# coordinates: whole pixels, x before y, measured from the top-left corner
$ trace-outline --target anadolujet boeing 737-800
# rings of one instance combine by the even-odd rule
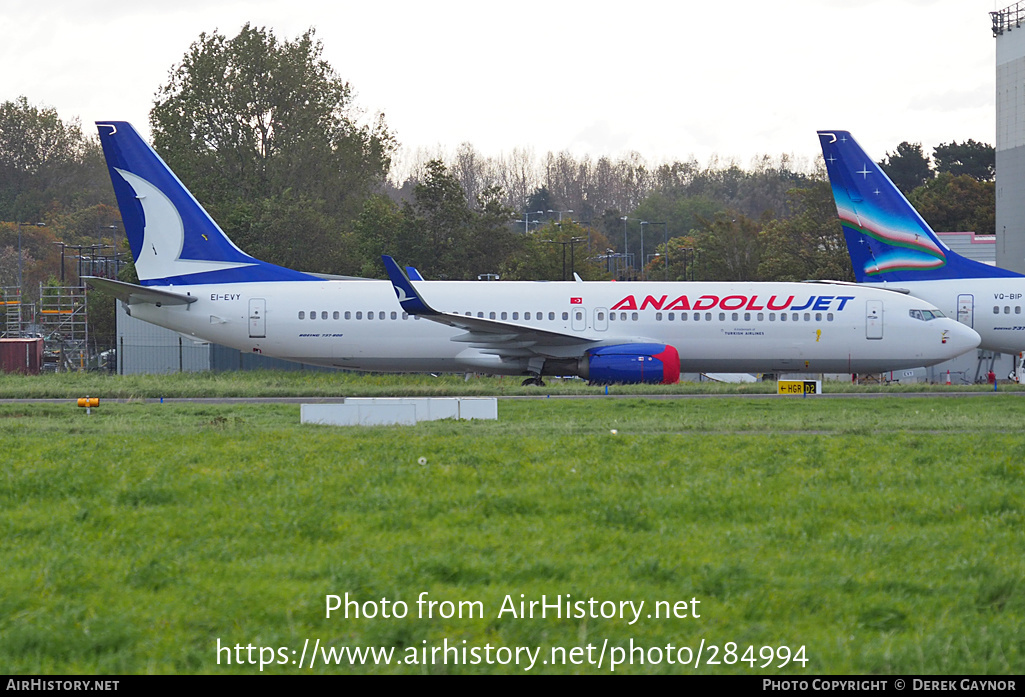
[[[945,245],[927,223],[882,170],[846,131],[818,131],[836,206],[857,281],[872,286],[899,290],[928,301],[980,334],[981,348],[1018,357],[1025,347],[1025,275],[962,257]],[[1021,367],[1015,360],[1016,371],[1020,376]]]
[[[527,376],[527,382],[541,384],[542,375],[576,375],[597,383],[674,383],[682,372],[872,372],[934,364],[974,348],[980,340],[974,330],[945,317],[927,302],[896,293],[849,284],[817,283],[498,282],[412,281],[391,258],[383,257],[391,280],[333,280],[277,266],[249,256],[233,244],[157,154],[126,121],[96,124],[141,285],[91,277],[88,281],[123,300],[131,316],[195,337],[251,352],[314,364],[366,371],[478,372]]]

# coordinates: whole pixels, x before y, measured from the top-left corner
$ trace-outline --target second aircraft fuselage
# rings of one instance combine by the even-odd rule
[[[1025,350],[1025,278],[973,278],[941,280],[907,281],[863,284],[873,287],[907,290],[910,295],[920,298],[936,306],[950,318],[954,318],[978,332],[982,340],[979,348],[1014,355]]]

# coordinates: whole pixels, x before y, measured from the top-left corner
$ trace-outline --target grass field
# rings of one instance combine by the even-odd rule
[[[69,404],[0,404],[4,467],[0,479],[0,663],[9,673],[260,673],[305,673],[609,673],[617,656],[616,672],[784,674],[1019,674],[1025,672],[1025,404],[1020,394],[981,394],[969,399],[942,398],[502,400],[498,422],[430,422],[411,427],[343,428],[300,426],[296,405],[103,404],[89,416]],[[597,602],[571,607],[571,617],[519,617],[519,601]],[[347,593],[371,618],[325,612],[328,597]],[[392,649],[392,662],[356,661],[342,647]],[[434,617],[420,617],[417,599],[426,591]],[[686,617],[654,617],[670,607]],[[50,389],[75,393],[79,384]]]
[[[596,395],[605,393],[605,387],[591,386],[579,379],[546,378],[546,388],[521,387],[522,377],[475,377],[467,380],[457,375],[402,375],[299,371],[253,371],[248,372],[198,373],[117,376],[100,373],[51,373],[35,376],[0,374],[0,398],[72,398],[87,395],[121,399],[142,398],[267,397],[426,396],[456,395],[465,396],[535,396],[539,393],[557,395]],[[609,387],[610,394],[650,395],[657,396],[677,394],[775,394],[775,382],[762,382],[737,385],[711,382],[695,383],[682,382],[675,385],[638,385]],[[831,393],[948,392],[992,392],[993,385],[955,386],[916,384],[892,386],[875,384],[863,385],[826,381],[823,390]],[[999,391],[1025,391],[1025,385],[1000,383]]]

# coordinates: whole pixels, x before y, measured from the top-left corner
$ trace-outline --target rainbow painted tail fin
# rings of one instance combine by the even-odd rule
[[[1017,277],[1022,275],[959,256],[945,245],[878,165],[867,155],[849,133],[844,131],[818,131],[819,137],[835,201],[857,282],[911,281],[968,278]]]

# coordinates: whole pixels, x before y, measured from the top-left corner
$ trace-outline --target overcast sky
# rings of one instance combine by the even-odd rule
[[[63,120],[79,118],[88,131],[96,120],[128,120],[146,135],[153,95],[202,31],[234,36],[245,22],[270,28],[279,39],[292,39],[312,26],[324,47],[324,57],[356,91],[358,105],[370,114],[381,111],[407,153],[422,149],[452,152],[465,141],[487,156],[508,153],[515,148],[616,156],[635,150],[651,163],[696,157],[703,165],[713,153],[748,164],[755,155],[788,153],[809,160],[819,153],[816,129],[849,129],[876,160],[904,140],[922,143],[928,155],[938,143],[970,139],[995,143],[995,46],[988,13],[1012,3],[987,0],[632,0],[628,2],[561,0],[502,2],[382,0],[246,0],[75,0],[5,0],[0,7],[0,102],[24,95],[32,105],[55,107]]]

